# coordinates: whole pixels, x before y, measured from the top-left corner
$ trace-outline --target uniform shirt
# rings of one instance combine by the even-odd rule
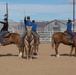
[[[68,23],[67,26],[67,30],[71,30],[72,28],[72,23]]]
[[[24,20],[25,28],[26,31],[26,26],[32,26],[32,22],[31,21],[29,22],[26,20]]]
[[[0,21],[1,24],[2,22],[3,26],[1,30],[2,31],[8,31],[8,21],[7,23]]]
[[[36,32],[37,26],[37,24],[33,23],[32,24],[32,31],[35,32]]]

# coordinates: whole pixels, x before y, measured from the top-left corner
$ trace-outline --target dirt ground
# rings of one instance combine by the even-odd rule
[[[25,60],[27,59],[17,57],[18,53],[18,50],[16,46],[15,45],[1,46],[0,47],[0,75],[75,75],[76,73],[76,57],[72,56],[71,57],[68,55],[70,52],[70,47],[65,45],[63,45],[61,44],[59,48],[59,52],[61,56],[57,58],[58,57],[52,56],[55,54],[55,50],[51,48],[51,44],[41,44],[39,47],[39,51],[40,55],[34,57],[32,61],[30,60]],[[74,55],[74,52],[73,53]]]

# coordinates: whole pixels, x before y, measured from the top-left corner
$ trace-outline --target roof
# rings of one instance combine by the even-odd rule
[[[36,22],[37,26],[37,30],[43,30],[46,25],[48,22],[48,21],[44,22]]]

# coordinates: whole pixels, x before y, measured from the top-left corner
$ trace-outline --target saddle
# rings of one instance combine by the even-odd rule
[[[71,35],[69,34],[65,31],[64,32],[64,36],[68,38],[69,39],[70,39]],[[68,44],[73,44],[73,41],[69,40],[68,42],[70,43]]]
[[[65,30],[63,34],[68,38],[72,37],[70,36],[72,35],[68,34]]]
[[[10,34],[12,33],[8,32],[3,36],[2,37],[3,43],[0,44],[4,46],[5,46],[5,40],[8,40],[10,36]]]

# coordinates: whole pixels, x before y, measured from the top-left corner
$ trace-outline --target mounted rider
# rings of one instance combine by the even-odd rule
[[[1,24],[2,22],[3,26],[1,30],[0,37],[0,42],[3,46],[3,42],[2,38],[7,32],[8,34],[8,22],[7,18],[4,18],[4,22],[0,21]]]
[[[74,43],[72,41],[74,37],[74,35],[72,31],[72,24],[73,26],[76,22],[76,21],[73,22],[69,19],[68,19],[66,32],[70,35],[71,35],[70,40],[69,38],[69,43]]]
[[[26,19],[26,15],[24,18],[24,24],[25,30],[22,36],[21,43],[22,45],[24,42],[24,38],[27,32],[27,28],[25,27],[29,26],[33,26],[32,27],[33,30],[34,28],[33,24],[30,20],[30,16],[27,16],[27,21]],[[38,39],[36,37],[36,33],[32,30],[33,36],[34,34],[35,39]],[[36,41],[36,44],[38,44],[38,41]],[[36,26],[35,29],[36,31]]]
[[[33,25],[32,30],[34,35],[35,34],[36,35],[36,39],[34,40],[37,40],[38,44],[40,44],[38,32],[37,34],[37,23],[36,25],[35,20],[32,20],[32,27]]]

